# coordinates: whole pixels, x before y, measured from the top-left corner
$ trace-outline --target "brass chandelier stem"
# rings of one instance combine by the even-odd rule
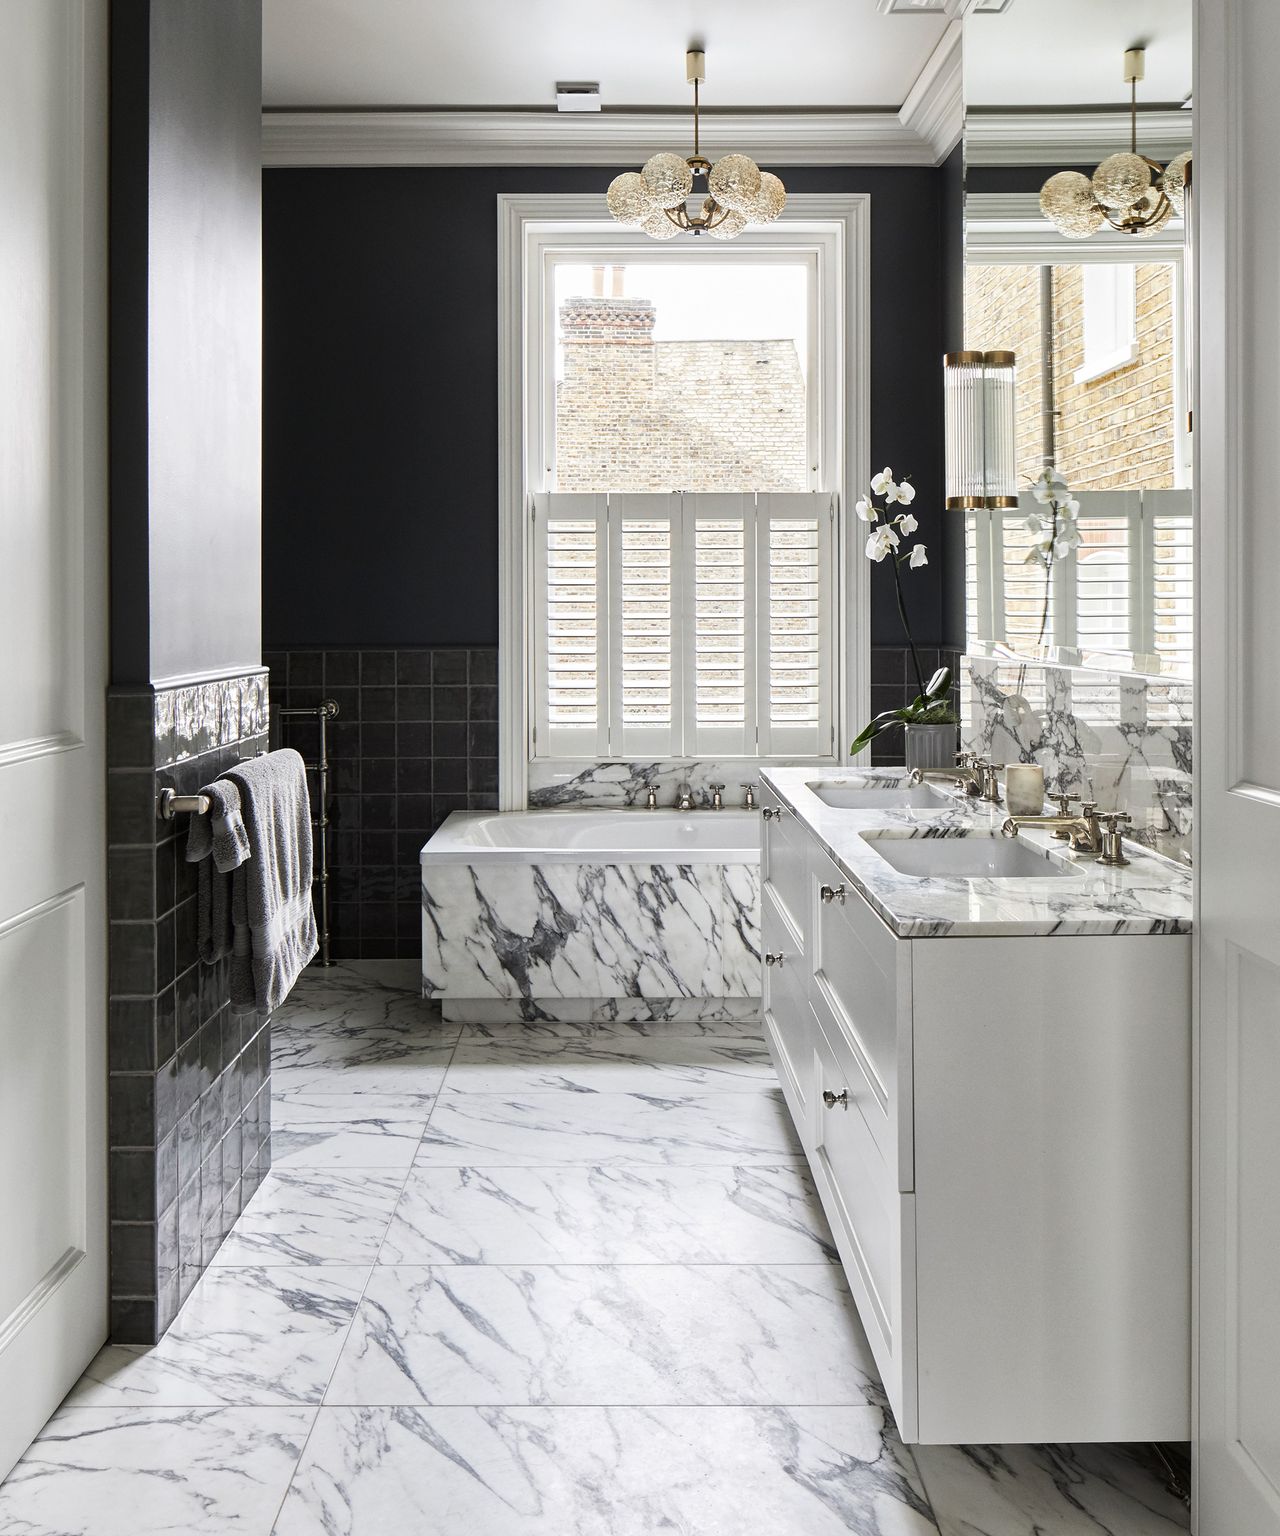
[[[696,76],[693,83],[694,91],[694,110],[693,114],[694,132],[694,159],[700,158],[699,130],[699,82]]]

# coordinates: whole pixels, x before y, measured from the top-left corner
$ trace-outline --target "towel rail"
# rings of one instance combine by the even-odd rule
[[[319,725],[319,740],[316,761],[304,765],[316,772],[320,815],[312,817],[312,826],[318,830],[318,868],[313,877],[313,885],[319,886],[319,935],[321,964],[328,967],[333,963],[330,952],[328,842],[329,819],[327,813],[329,771],[326,732],[327,722],[338,717],[340,710],[336,700],[324,699],[318,706],[307,708],[281,708],[273,711],[276,717],[315,717]],[[161,789],[158,799],[158,812],[161,819],[170,821],[180,814],[207,815],[212,807],[209,796],[202,794],[179,794],[167,787]]]

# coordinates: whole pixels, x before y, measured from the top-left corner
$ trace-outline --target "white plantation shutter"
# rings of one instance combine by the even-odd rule
[[[608,726],[605,632],[607,549],[607,499],[604,495],[541,494],[533,497],[535,647],[534,749],[538,756],[599,756],[608,751]]]
[[[1160,658],[1161,668],[1190,675],[1192,648],[1192,544],[1191,493],[1185,490],[1080,492],[1078,524],[1083,540],[1072,558],[1054,563],[1044,644],[1075,649],[1084,660],[1121,653]],[[1032,496],[1023,494],[1018,511],[973,514],[966,542],[967,608],[977,640],[1005,642],[1016,652],[1035,647],[1044,606],[1045,578],[1041,565],[1024,563],[1033,539],[1024,518],[1037,507]]]
[[[756,755],[756,660],[754,639],[757,592],[755,540],[756,498],[753,494],[700,493],[683,495],[683,560],[686,584],[684,620],[687,684],[684,701],[684,753],[688,755]]]
[[[834,497],[826,494],[770,493],[757,496],[757,650],[760,679],[759,688],[758,750],[762,756],[819,756],[834,751],[832,696]]]
[[[834,636],[834,497],[828,494],[554,494],[534,497],[534,754],[541,757],[670,756],[826,757],[833,752]]]
[[[681,588],[680,549],[681,506],[678,494],[612,494],[608,499],[609,555],[609,673],[611,680],[609,749],[612,753],[671,755],[680,732],[680,640]]]

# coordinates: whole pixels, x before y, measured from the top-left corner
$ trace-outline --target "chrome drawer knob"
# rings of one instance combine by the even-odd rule
[[[781,807],[764,807],[761,814],[765,821],[780,819],[782,812]]]
[[[824,884],[820,886],[820,898],[825,904],[837,901],[843,904],[846,893],[846,886],[842,883],[834,886]]]
[[[822,1096],[824,1104],[829,1109],[838,1106],[847,1109],[849,1105],[848,1092],[847,1088],[837,1094],[829,1090],[824,1090]]]
[[[766,952],[764,956],[764,961],[767,966],[781,966],[784,962],[784,956],[783,952]]]

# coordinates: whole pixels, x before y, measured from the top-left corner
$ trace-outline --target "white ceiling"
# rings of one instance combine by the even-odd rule
[[[1014,0],[1007,12],[996,15],[976,14],[966,19],[964,39],[965,94],[967,105],[1037,107],[1060,110],[1073,105],[1128,104],[1130,88],[1123,82],[1123,53],[1128,47],[1146,44],[1146,79],[1138,85],[1139,102],[1182,102],[1192,90],[1192,0]]]
[[[928,15],[881,15],[874,0],[605,0],[264,0],[264,103],[269,107],[552,107],[556,81],[599,80],[605,107],[688,107],[692,95],[684,77],[684,52],[694,38],[706,44],[708,76],[702,99],[709,108],[899,108],[946,28],[945,18]]]

